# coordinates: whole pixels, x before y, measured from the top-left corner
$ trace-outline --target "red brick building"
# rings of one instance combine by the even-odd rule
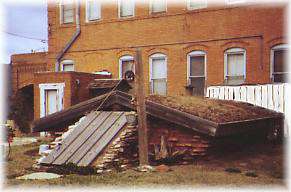
[[[229,0],[223,1],[219,4],[211,4],[204,0],[185,0],[174,3],[164,0],[159,1],[145,0],[134,2],[134,0],[114,0],[102,1],[94,0],[74,1],[61,0],[48,4],[48,53],[40,53],[45,61],[45,70],[50,72],[34,74],[34,119],[45,115],[44,111],[53,110],[59,110],[88,98],[85,84],[96,78],[92,73],[104,71],[100,74],[107,74],[114,79],[122,78],[127,70],[134,71],[134,56],[137,48],[141,48],[143,70],[145,74],[145,88],[147,94],[189,95],[203,95],[206,87],[212,85],[226,85],[259,84],[286,81],[285,77],[287,73],[285,57],[287,52],[286,25],[285,15],[287,3],[276,4],[269,6],[242,0]],[[47,109],[47,104],[52,98],[56,104],[55,109]]]
[[[148,94],[153,93],[176,95],[196,94],[203,94],[204,88],[209,85],[234,84],[257,84],[281,81],[286,71],[283,67],[283,59],[287,49],[284,18],[287,4],[275,4],[271,6],[265,6],[248,1],[236,1],[232,0],[222,1],[220,5],[208,4],[206,0],[185,0],[175,4],[165,0],[159,1],[142,0],[137,2],[120,0],[100,1],[89,0],[81,2],[79,7],[75,2],[62,0],[48,6],[49,41],[48,66],[50,70],[61,70],[68,60],[74,65],[74,71],[90,72],[105,70],[111,72],[114,78],[120,78],[123,72],[129,69],[134,70],[133,64],[133,58],[136,48],[141,48],[144,71],[146,80],[145,85]]]

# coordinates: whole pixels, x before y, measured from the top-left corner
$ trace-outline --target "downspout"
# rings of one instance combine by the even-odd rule
[[[65,45],[65,46],[58,54],[56,58],[55,70],[56,72],[60,71],[60,60],[61,60],[63,56],[72,45],[78,37],[79,36],[81,32],[80,23],[80,5],[79,0],[75,0],[76,2],[76,13],[75,17],[76,21],[76,30],[69,42]]]

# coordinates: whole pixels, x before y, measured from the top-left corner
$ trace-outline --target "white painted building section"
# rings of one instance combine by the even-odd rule
[[[63,103],[64,91],[65,83],[48,83],[46,84],[39,84],[40,94],[40,118],[41,118],[50,114],[54,113],[63,109]],[[40,133],[41,136],[45,136],[47,134],[43,132]]]
[[[291,88],[291,84],[287,83],[275,83],[277,84],[254,85],[232,86],[212,86],[208,87],[206,93],[206,97],[213,98],[213,99],[232,100],[250,103],[254,105],[260,106],[272,110],[286,114],[285,115],[285,125],[284,130],[285,136],[291,136],[290,126],[291,128],[291,118],[290,109],[287,108],[290,106],[290,102],[291,94],[290,96]]]

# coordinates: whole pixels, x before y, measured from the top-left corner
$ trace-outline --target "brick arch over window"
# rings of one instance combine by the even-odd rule
[[[149,57],[155,54],[163,54],[167,56],[169,55],[169,53],[168,49],[164,48],[153,48],[151,49],[145,51],[145,52],[147,56],[148,57]]]
[[[278,45],[283,44],[287,44],[288,41],[287,41],[285,37],[281,36],[279,37],[278,37],[271,39],[267,41],[267,44],[269,48],[270,49],[275,46]]]
[[[118,52],[117,53],[117,57],[118,59],[123,56],[126,55],[130,55],[134,57],[135,53],[135,51],[133,50],[125,49],[127,50],[122,50]]]
[[[198,50],[196,51],[202,51],[206,53],[208,52],[209,48],[209,46],[202,44],[197,44],[195,45],[190,45],[183,48],[184,55],[188,55],[190,52]]]
[[[228,42],[227,42],[221,45],[221,48],[225,50],[224,51],[231,48],[240,48],[247,49],[247,48],[250,44],[248,42],[242,41],[230,41]]]

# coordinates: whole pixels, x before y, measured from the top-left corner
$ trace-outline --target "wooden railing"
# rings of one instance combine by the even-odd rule
[[[290,104],[291,102],[287,100],[291,98],[291,84],[287,83],[277,83],[275,84],[252,85],[232,86],[208,86],[206,93],[206,97],[217,99],[228,100],[232,100],[245,102],[279,112],[284,113],[285,115],[285,125],[284,130],[285,136],[290,136],[291,119],[290,108]]]

